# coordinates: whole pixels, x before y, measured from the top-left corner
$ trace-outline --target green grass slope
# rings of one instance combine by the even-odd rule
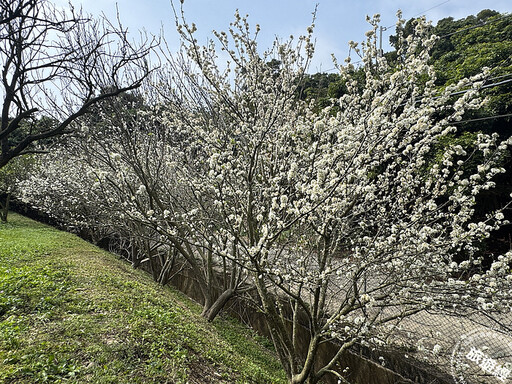
[[[126,263],[69,233],[62,232],[12,213],[10,223],[0,225],[0,383],[235,383],[278,383],[286,381],[269,343],[232,320],[221,318],[210,324],[200,317],[200,307],[181,294],[167,287],[159,287],[142,271],[134,270]]]

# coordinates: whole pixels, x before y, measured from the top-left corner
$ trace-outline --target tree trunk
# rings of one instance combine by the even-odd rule
[[[173,251],[171,256],[171,250],[168,254],[164,264],[161,270],[160,274],[158,278],[158,283],[163,286],[164,286],[168,283],[170,274],[173,269],[174,269],[175,261],[176,256],[174,251]]]
[[[6,223],[7,221],[8,213],[9,209],[11,194],[9,193],[7,193],[5,198],[5,202],[1,202],[0,200],[0,221]]]
[[[211,306],[203,312],[203,316],[207,319],[208,322],[212,322],[215,318],[225,306],[231,297],[233,297],[235,293],[235,289],[228,289],[223,292]]]

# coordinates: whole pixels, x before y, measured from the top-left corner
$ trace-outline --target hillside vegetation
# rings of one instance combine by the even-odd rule
[[[41,382],[64,383],[262,383],[285,382],[284,374],[268,343],[232,320],[220,317],[212,324],[200,316],[200,307],[179,293],[157,285],[142,271],[134,270],[126,263],[73,235],[59,231],[13,213],[9,223],[0,225],[0,383],[36,383]]]

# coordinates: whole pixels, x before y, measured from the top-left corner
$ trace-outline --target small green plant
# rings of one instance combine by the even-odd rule
[[[142,271],[134,270],[127,264],[70,234],[58,231],[15,214],[11,214],[11,222],[0,227],[0,345],[0,382],[34,383],[183,383],[200,380],[206,374],[215,382],[285,383],[285,376],[268,342],[229,318],[220,318],[211,324],[200,316],[201,308],[182,294],[156,284]]]

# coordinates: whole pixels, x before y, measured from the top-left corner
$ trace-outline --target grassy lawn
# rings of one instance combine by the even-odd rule
[[[132,269],[128,264],[71,234],[60,231],[12,213],[8,224],[0,224],[0,383],[233,383],[285,383],[285,377],[268,341],[264,340],[231,319],[221,317],[211,324],[200,317],[200,307],[183,295],[167,287],[163,288],[154,283],[144,272]]]

